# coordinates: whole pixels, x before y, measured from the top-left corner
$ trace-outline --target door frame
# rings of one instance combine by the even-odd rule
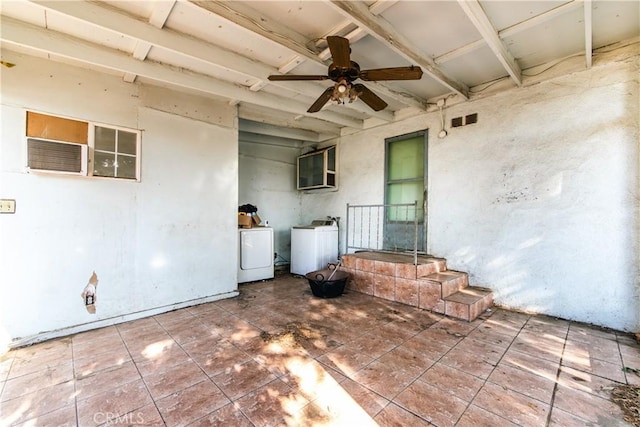
[[[423,137],[424,148],[423,171],[423,194],[422,207],[423,213],[422,222],[423,226],[418,228],[422,228],[422,240],[418,245],[420,248],[422,242],[422,252],[427,253],[428,221],[428,133],[428,129],[424,129],[406,134],[385,138],[384,169],[384,204],[388,204],[388,186],[389,182],[388,178],[389,168],[389,146],[394,142],[419,137]],[[387,231],[387,221],[385,212],[383,235],[383,241]]]

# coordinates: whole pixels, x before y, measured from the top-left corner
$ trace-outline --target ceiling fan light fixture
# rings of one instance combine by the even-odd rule
[[[324,80],[329,79],[335,82],[334,87],[327,87],[306,112],[311,113],[320,111],[327,102],[333,101],[339,104],[345,104],[347,100],[351,103],[359,98],[375,111],[379,111],[389,106],[386,102],[365,86],[359,83],[354,83],[358,78],[367,81],[407,80],[420,80],[423,71],[417,66],[396,67],[361,70],[359,64],[351,60],[350,56],[351,50],[348,39],[337,36],[327,36],[327,41],[333,62],[329,65],[327,75],[271,75],[267,78],[271,81],[314,80]]]
[[[331,100],[340,103],[344,103],[347,97],[351,102],[352,97],[351,93],[353,90],[351,85],[348,80],[344,79],[340,79],[335,85],[332,93]]]

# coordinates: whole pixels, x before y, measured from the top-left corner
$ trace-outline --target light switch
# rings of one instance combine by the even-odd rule
[[[16,203],[14,199],[0,199],[0,213],[15,213],[15,209]]]

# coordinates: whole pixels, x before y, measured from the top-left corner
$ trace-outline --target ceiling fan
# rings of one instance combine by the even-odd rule
[[[336,82],[334,86],[326,89],[307,111],[311,113],[319,111],[329,100],[339,103],[352,102],[359,98],[375,111],[379,111],[387,107],[387,103],[362,84],[353,82],[359,78],[365,81],[406,80],[419,80],[423,74],[421,68],[417,66],[399,67],[361,70],[359,65],[350,59],[351,50],[348,39],[337,36],[327,36],[327,42],[333,61],[329,66],[327,75],[269,75],[268,80],[276,81],[329,80]]]

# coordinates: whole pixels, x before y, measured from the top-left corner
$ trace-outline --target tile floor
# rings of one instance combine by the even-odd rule
[[[0,357],[0,425],[49,426],[141,425],[308,426],[367,426],[507,426],[511,425],[542,426],[627,425],[619,408],[608,398],[611,387],[619,383],[640,384],[640,377],[622,367],[640,368],[640,347],[629,335],[542,316],[533,316],[497,309],[472,322],[456,321],[412,307],[353,292],[329,301],[312,297],[305,279],[282,274],[275,280],[241,286],[241,297],[189,308],[18,349]]]

